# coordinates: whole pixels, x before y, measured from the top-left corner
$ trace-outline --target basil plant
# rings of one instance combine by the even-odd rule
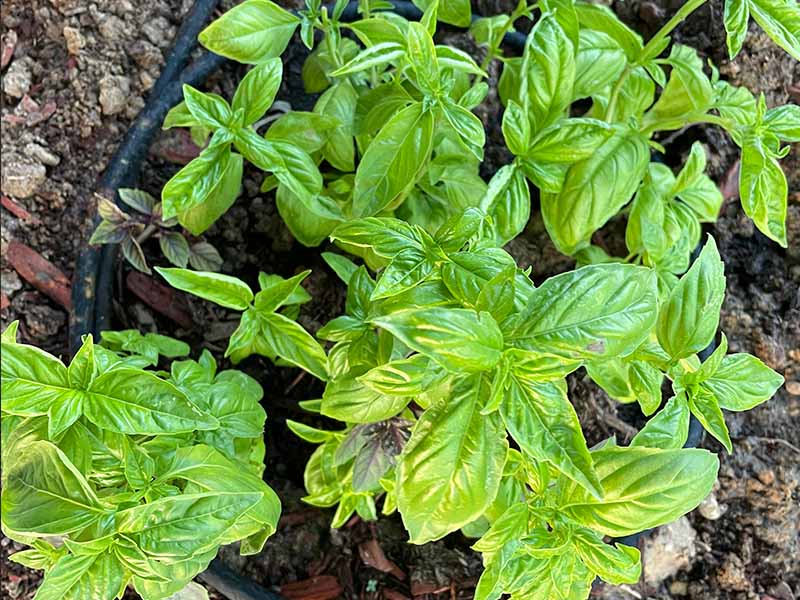
[[[221,545],[240,540],[241,554],[257,554],[276,527],[280,511],[280,499],[262,480],[264,454],[262,389],[254,379],[236,370],[217,371],[217,364],[207,350],[196,360],[176,360],[190,351],[185,343],[155,334],[142,335],[135,331],[103,332],[103,345],[95,344],[90,334],[68,366],[46,352],[16,341],[16,321],[2,334],[2,527],[5,535],[31,547],[11,555],[11,560],[46,573],[36,595],[37,600],[90,598],[94,600],[121,598],[128,584],[145,600],[160,600],[184,589],[212,561]],[[159,355],[174,358],[169,371],[151,370],[159,361]]]
[[[423,227],[385,216],[354,220],[336,227],[330,239],[365,262],[361,267],[342,255],[328,254],[326,260],[347,285],[346,314],[327,322],[317,336],[332,343],[328,356],[329,378],[321,399],[303,403],[305,408],[342,423],[342,429],[324,430],[289,421],[294,433],[318,446],[305,469],[306,502],[320,507],[337,506],[332,526],[342,526],[354,512],[366,519],[376,519],[378,500],[384,514],[399,511],[412,543],[422,544],[458,530],[477,539],[472,548],[482,553],[485,567],[475,595],[481,600],[495,599],[504,593],[521,598],[586,598],[596,575],[612,584],[637,582],[641,571],[638,549],[604,542],[604,536],[620,537],[670,522],[699,505],[716,481],[718,458],[707,450],[685,448],[691,414],[730,452],[731,443],[722,410],[744,411],[768,400],[784,379],[749,354],[728,354],[725,339],[704,362],[697,355],[715,339],[725,287],[724,269],[711,236],[690,269],[665,293],[653,268],[625,263],[593,264],[549,278],[537,287],[507,252],[496,246],[490,217],[470,208],[430,236]],[[611,439],[590,450],[569,397],[566,376],[580,368],[622,402],[638,402],[649,421],[626,447]],[[661,407],[663,381],[671,381],[672,397]]]

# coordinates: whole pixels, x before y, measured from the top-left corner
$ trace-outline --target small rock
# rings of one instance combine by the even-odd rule
[[[727,511],[718,502],[715,494],[712,492],[698,507],[698,511],[705,519],[712,520],[717,520]]]
[[[65,26],[63,29],[63,35],[65,39],[68,52],[72,55],[77,55],[82,48],[85,47],[86,43],[84,38],[78,29],[73,27]]]
[[[125,109],[128,102],[130,91],[130,84],[129,79],[123,76],[106,75],[100,82],[99,102],[105,115],[112,115],[120,112]]]
[[[671,595],[676,596],[686,596],[688,593],[688,586],[687,582],[683,581],[679,581],[675,580],[669,584],[669,590]]]
[[[727,556],[725,561],[718,571],[716,577],[718,585],[724,590],[743,592],[750,590],[751,586],[744,568],[741,558],[732,553]]]
[[[24,152],[29,156],[48,166],[57,166],[60,162],[60,157],[51,152],[48,148],[39,144],[31,142],[24,147]]]
[[[125,37],[126,29],[125,23],[119,18],[113,15],[109,15],[102,19],[98,27],[98,29],[104,38],[109,41],[120,41]]]
[[[684,516],[674,522],[657,529],[655,534],[646,538],[643,556],[643,567],[646,583],[652,586],[657,586],[668,577],[689,566],[696,553],[695,542],[697,536],[688,519]]]
[[[769,486],[773,484],[775,480],[775,472],[771,469],[767,469],[760,471],[757,475],[758,479],[766,486]]]
[[[22,288],[22,283],[15,271],[8,270],[10,271],[3,271],[0,277],[0,291],[10,297],[17,291]]]
[[[151,43],[159,47],[166,47],[171,43],[174,37],[175,29],[165,17],[157,17],[142,24],[142,31]]]
[[[46,178],[46,169],[44,165],[30,157],[18,154],[11,154],[4,157],[2,173],[0,184],[3,193],[18,198],[26,198],[33,195]]]
[[[160,49],[146,40],[136,40],[127,47],[128,54],[135,60],[138,65],[144,69],[149,69],[163,63],[163,55]]]
[[[3,77],[3,91],[8,95],[15,98],[21,98],[27,94],[32,84],[32,76],[29,64],[27,58],[21,58],[12,62],[7,71]]]
[[[800,396],[800,381],[786,381],[785,388],[789,394],[796,396]]]
[[[140,71],[139,78],[141,86],[144,91],[150,90],[155,83],[155,78],[151,74],[146,71]]]

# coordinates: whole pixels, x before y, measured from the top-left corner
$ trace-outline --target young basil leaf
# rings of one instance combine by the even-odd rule
[[[576,56],[576,72],[573,99],[587,98],[595,94],[610,82],[618,80],[627,64],[625,52],[619,43],[611,36],[603,32],[590,29],[581,29],[579,36],[579,44]]]
[[[233,98],[231,107],[234,113],[242,109],[244,115],[242,126],[250,126],[260,119],[273,103],[281,83],[283,67],[280,58],[273,58],[253,67],[245,76],[238,85]]]
[[[322,149],[322,153],[326,160],[335,168],[341,171],[350,172],[355,169],[355,152],[353,139],[355,115],[358,97],[358,93],[349,81],[345,80],[337,83],[323,93],[314,107],[315,112],[337,119],[340,124],[338,128],[328,134],[327,139]]]
[[[725,423],[724,416],[714,395],[703,388],[689,393],[689,407],[692,413],[709,433],[717,439],[726,449],[730,454],[732,451],[732,444],[727,427]]]
[[[533,140],[529,149],[524,155],[525,159],[531,161],[539,163],[565,163],[570,164],[590,158],[615,132],[613,128],[604,122],[595,119],[565,118],[542,130]]]
[[[530,216],[530,192],[523,174],[516,163],[502,167],[494,174],[480,204],[481,209],[491,217],[491,228],[497,245],[503,245],[521,233],[527,224]]]
[[[522,107],[513,100],[510,99],[503,114],[502,123],[502,131],[506,144],[511,152],[516,155],[522,155],[526,154],[531,142],[531,126],[527,115]]]
[[[609,36],[624,50],[629,62],[634,64],[640,59],[643,48],[642,37],[625,25],[609,7],[603,5],[586,2],[576,2],[575,8],[581,27],[590,30],[601,32]]]
[[[720,407],[733,411],[749,410],[771,398],[784,381],[783,377],[768,367],[757,358],[748,354],[741,353],[727,356],[723,358],[719,367],[712,376],[701,383],[702,387],[713,393]]]
[[[327,356],[319,344],[302,326],[281,314],[273,313],[266,314],[260,313],[259,316],[263,325],[262,333],[266,344],[279,356],[285,360],[307,371],[319,379],[324,381],[328,379],[327,368]]]
[[[593,572],[606,582],[616,585],[624,583],[636,584],[641,576],[642,567],[640,560],[640,553],[637,548],[621,544],[610,545],[605,543],[600,535],[587,528],[579,528],[573,534],[572,540],[574,548],[583,563]]]
[[[438,4],[435,19],[457,27],[469,27],[471,20],[471,8],[468,0],[448,0],[444,1],[434,0],[413,0],[414,5],[424,11],[428,11],[433,4]]]
[[[398,415],[410,403],[411,397],[397,394],[383,394],[362,383],[359,379],[345,378],[329,382],[323,395],[321,413],[328,417],[352,423],[376,423]]]
[[[383,67],[388,64],[398,61],[406,56],[406,51],[402,44],[392,42],[383,42],[370,47],[362,51],[351,60],[341,67],[333,71],[330,75],[333,77],[342,77],[348,75],[352,75],[369,69]]]
[[[768,128],[769,132],[777,137],[781,140],[788,142],[800,142],[800,107],[796,104],[790,104],[769,109],[766,113],[763,120],[763,124]]]
[[[503,344],[503,337],[496,323],[489,313],[477,313],[468,309],[430,308],[419,310],[406,310],[396,312],[372,319],[371,323],[389,331],[410,348],[426,356],[452,372],[476,372],[490,369],[499,361]]]
[[[592,452],[592,458],[605,494],[602,500],[595,499],[585,488],[572,483],[563,487],[559,501],[560,510],[578,522],[605,535],[617,537],[631,534],[667,523],[693,509],[709,494],[716,479],[719,463],[717,457],[705,450],[695,449],[666,450],[637,447],[615,447]],[[640,473],[648,473],[646,478],[639,477]]]
[[[171,286],[227,308],[242,311],[249,307],[254,298],[252,291],[245,283],[234,277],[213,272],[191,271],[186,269],[172,268],[162,268],[156,267],[157,271]]]
[[[187,268],[190,252],[188,243],[183,235],[177,232],[170,232],[168,233],[162,233],[159,237],[159,245],[162,252],[169,262],[180,268]]]
[[[685,395],[680,394],[670,399],[662,409],[653,417],[647,423],[634,437],[630,444],[631,447],[643,447],[667,449],[679,449],[685,445],[688,435],[690,416],[689,407]]]
[[[287,46],[298,24],[301,20],[269,0],[246,0],[225,13],[202,31],[198,38],[202,45],[213,52],[243,63],[258,64],[281,55]]]
[[[286,280],[277,276],[266,276],[260,279],[261,291],[256,294],[254,304],[257,311],[262,312],[273,312],[283,305],[288,303],[300,286],[301,282],[311,273],[311,270],[306,270]]]
[[[73,397],[67,368],[55,357],[33,346],[4,341],[2,343],[2,360],[0,364],[2,375],[2,409],[5,413],[20,415],[41,415],[46,414],[49,406]]]
[[[499,415],[480,415],[481,403],[487,392],[485,379],[476,374],[462,378],[455,384],[449,397],[442,399],[422,415],[415,426],[397,467],[397,497],[398,507],[412,543],[420,544],[442,537],[479,517],[491,503],[498,491],[508,446]]]
[[[696,261],[671,292],[667,301],[660,309],[656,331],[661,345],[674,360],[689,356],[703,350],[712,340],[718,326],[720,309],[724,298],[725,286],[724,266],[721,260],[714,240],[710,236]]]
[[[227,102],[221,97],[215,94],[205,93],[199,91],[187,84],[183,84],[183,89],[184,101],[188,110],[200,124],[213,129],[223,128],[231,125],[233,121],[233,113]]]

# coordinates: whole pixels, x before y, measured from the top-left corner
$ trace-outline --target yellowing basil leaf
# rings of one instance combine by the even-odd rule
[[[446,369],[455,372],[471,372],[488,370],[499,361],[503,345],[503,337],[496,323],[489,313],[484,312],[480,313],[466,309],[438,308],[416,309],[395,312],[372,320],[375,325],[389,331],[409,347],[432,359]]]
[[[420,177],[431,153],[433,137],[433,114],[424,108],[422,103],[415,103],[400,111],[386,123],[369,145],[356,172],[351,212],[356,216],[371,216],[388,207],[398,205]]]
[[[510,340],[516,347],[547,352],[573,358],[610,358],[630,353],[645,340],[656,320],[658,305],[655,273],[649,269],[629,265],[608,263],[588,266],[550,278],[533,292],[515,330],[511,333]]]
[[[705,450],[695,449],[666,450],[637,447],[615,447],[592,452],[595,469],[606,492],[602,500],[596,499],[584,488],[572,483],[563,486],[559,500],[560,510],[576,521],[605,535],[616,537],[628,535],[673,521],[694,508],[709,494],[716,479],[719,462],[716,456]]]
[[[454,387],[450,396],[440,401],[423,413],[413,430],[409,441],[398,463],[398,507],[412,543],[420,544],[440,538],[479,517],[494,499],[498,490],[508,447],[499,415],[495,414],[485,416],[481,414],[481,403],[488,393],[484,379],[476,374],[461,379]]]
[[[269,0],[246,0],[225,13],[214,21],[199,34],[199,42],[211,51],[243,63],[258,64],[281,55],[288,44],[298,24],[300,19]]]

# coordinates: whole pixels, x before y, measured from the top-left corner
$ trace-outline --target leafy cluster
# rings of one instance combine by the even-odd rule
[[[264,451],[263,430],[266,415],[259,403],[263,393],[257,381],[236,370],[217,371],[216,362],[207,350],[196,360],[174,360],[169,372],[144,369],[158,364],[159,355],[176,358],[189,352],[188,345],[164,336],[127,331],[103,333],[104,345],[96,345],[89,335],[68,367],[51,355],[32,346],[16,343],[16,321],[2,335],[2,525],[5,535],[32,547],[9,557],[16,562],[46,572],[36,599],[119,598],[130,583],[144,599],[159,600],[181,590],[216,557],[219,546],[241,540],[241,554],[257,554],[276,527],[281,505],[277,496],[262,480]]]
[[[730,452],[732,447],[722,410],[745,411],[771,398],[784,379],[752,355],[729,354],[726,339],[704,360],[698,355],[715,340],[725,288],[724,266],[711,236],[693,261],[704,223],[716,221],[723,198],[707,173],[704,149],[696,143],[677,173],[665,164],[662,134],[703,122],[722,127],[742,150],[739,186],[743,210],[766,236],[786,246],[787,183],[778,161],[800,137],[800,107],[774,106],[725,81],[689,47],[670,43],[670,32],[704,1],[690,0],[646,43],[604,6],[576,0],[520,1],[512,14],[473,19],[468,0],[414,0],[423,13],[419,23],[400,17],[384,0],[359,0],[355,21],[344,22],[348,2],[337,0],[330,10],[314,0],[294,14],[267,0],[245,0],[202,31],[200,42],[211,50],[252,66],[230,100],[188,87],[163,127],[187,127],[203,151],[165,184],[160,202],[127,190],[120,198],[145,218],[130,216],[105,202],[95,242],[120,242],[134,267],[147,269],[139,242],[155,234],[175,268],[155,268],[172,286],[242,314],[224,355],[235,364],[253,354],[303,369],[325,383],[323,396],[301,405],[342,425],[329,431],[289,420],[288,427],[317,447],[305,470],[308,504],[336,508],[332,525],[341,526],[355,513],[368,520],[398,510],[413,543],[424,543],[460,529],[473,539],[486,567],[475,597],[584,599],[596,575],[611,583],[636,582],[641,572],[638,549],[603,541],[667,523],[697,506],[715,482],[719,459],[706,450],[685,449],[691,414]],[[184,357],[189,347],[167,337],[130,331],[106,333],[100,347],[89,338],[68,367],[37,349],[17,343],[11,330],[3,340],[3,526],[10,535],[34,547],[16,556],[23,563],[49,571],[41,598],[97,589],[97,597],[114,598],[129,580],[146,599],[180,590],[212,558],[220,544],[242,539],[242,552],[257,552],[274,528],[280,504],[261,479],[264,417],[257,384],[236,370],[218,373],[211,357],[173,362],[170,373],[158,371],[159,357]],[[233,204],[239,193],[245,159],[265,174],[262,191],[274,191],[278,211],[297,241],[311,247],[330,239],[342,252],[322,255],[347,287],[345,311],[312,335],[295,321],[310,296],[301,286],[308,270],[287,279],[260,273],[257,290],[197,259],[177,226],[198,237]],[[648,421],[626,447],[612,439],[589,449],[568,393],[566,377],[580,368],[615,400],[638,403]],[[725,0],[725,20],[731,57],[740,50],[750,15],[790,55],[800,58],[800,7],[792,0]],[[558,250],[577,259],[578,268],[536,284],[502,247],[525,229],[537,195],[546,230]],[[497,93],[503,104],[502,133],[513,158],[485,182],[479,174],[485,145],[484,125],[474,112],[489,94],[487,70],[494,59],[503,63]],[[319,95],[311,111],[294,111],[275,101],[283,78],[280,56],[297,30],[310,53],[301,70],[306,92]],[[465,52],[434,42],[438,22],[467,28],[486,53],[480,65]],[[593,244],[597,230],[622,214],[628,255],[620,258]],[[533,21],[521,56],[506,56],[501,43],[521,18]]]

